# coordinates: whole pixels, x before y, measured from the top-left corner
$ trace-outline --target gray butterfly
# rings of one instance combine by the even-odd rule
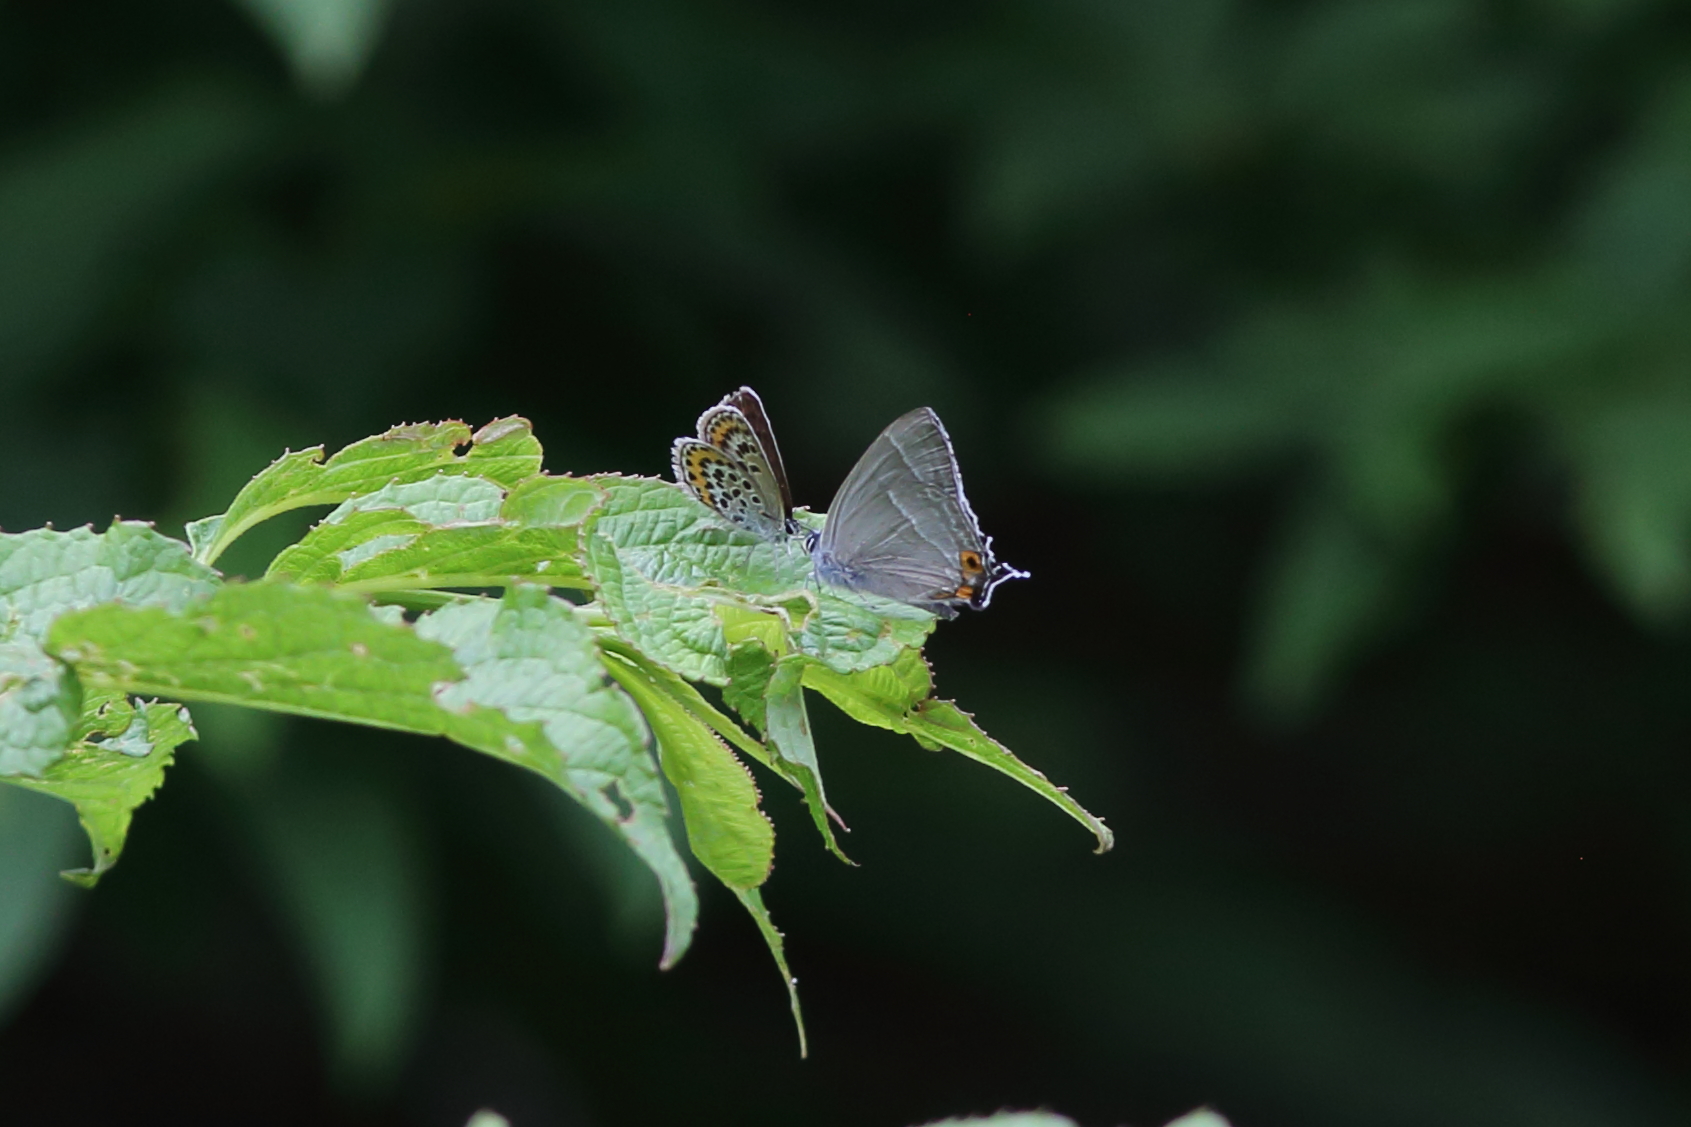
[[[697,439],[677,438],[672,447],[672,462],[677,482],[696,498],[731,523],[768,540],[779,540],[797,528],[791,517],[791,496],[779,451],[759,397],[750,387],[742,387],[702,414],[697,421]]]
[[[1029,575],[994,558],[989,537],[984,536],[966,498],[951,443],[937,415],[926,407],[911,411],[888,426],[862,455],[833,498],[824,528],[808,544],[818,577],[832,585],[887,597],[950,619],[964,606],[984,610],[1000,582]]]

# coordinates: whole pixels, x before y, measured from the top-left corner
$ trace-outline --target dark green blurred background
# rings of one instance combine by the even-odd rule
[[[732,898],[708,890],[700,940],[678,970],[659,975],[655,890],[615,844],[536,780],[445,743],[208,710],[117,870],[91,895],[51,876],[85,851],[67,807],[0,790],[0,1121],[23,1124],[456,1124],[488,1104],[522,1127],[702,1124],[900,1127],[941,1115],[1045,1104],[1093,1126],[1155,1123],[1209,1100],[1243,1126],[1685,1124],[1691,1107],[1691,15],[1672,0],[757,2],[753,0],[13,0],[0,7],[0,525],[205,516],[283,448],[347,442],[403,421],[529,415],[555,469],[666,474],[669,441],[729,388],[752,383],[769,404],[801,502],[818,508],[881,425],[925,402],[952,428],[976,507],[1005,557],[1035,574],[932,641],[940,689],[1118,829],[1116,852],[1094,858],[1084,831],[998,775],[814,710],[832,801],[851,823],[855,871],[828,859],[786,788],[763,786],[781,836],[769,899],[803,988],[814,1057],[798,1062],[778,978]],[[228,564],[252,572],[299,527],[259,530]]]

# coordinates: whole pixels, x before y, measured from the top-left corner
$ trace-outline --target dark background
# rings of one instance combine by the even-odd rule
[[[531,417],[555,470],[666,474],[669,441],[729,389],[749,382],[766,398],[801,502],[821,509],[858,452],[897,413],[929,403],[953,431],[975,506],[1004,556],[1034,574],[933,638],[939,689],[1117,829],[1115,853],[1092,857],[1086,832],[998,775],[813,709],[832,801],[851,823],[852,870],[827,857],[787,788],[763,785],[781,837],[768,899],[803,987],[813,1059],[799,1061],[776,972],[732,898],[708,888],[698,943],[676,971],[659,974],[655,892],[609,839],[534,779],[445,743],[196,708],[202,734],[137,820],[124,862],[90,895],[50,876],[83,854],[68,808],[8,789],[0,801],[0,1118],[9,1123],[453,1125],[491,1105],[523,1127],[700,1123],[900,1127],[943,1115],[1043,1104],[1092,1126],[1157,1123],[1208,1100],[1241,1125],[1677,1125],[1691,1116],[1691,645],[1691,18],[1672,0],[761,2],[439,0],[13,0],[0,8],[0,525],[202,517],[286,447],[345,443],[403,421]],[[258,530],[225,562],[252,572],[299,526]]]

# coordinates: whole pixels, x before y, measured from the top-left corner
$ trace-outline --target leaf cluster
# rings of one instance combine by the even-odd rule
[[[243,488],[224,513],[189,524],[185,544],[140,523],[0,535],[0,778],[72,802],[94,846],[94,864],[69,876],[90,885],[119,858],[134,810],[156,791],[177,747],[196,736],[185,702],[211,702],[437,736],[538,773],[600,819],[657,878],[667,914],[662,966],[684,954],[698,919],[698,893],[670,826],[673,793],[689,854],[736,895],[758,924],[799,1012],[795,986],[760,890],[773,871],[774,831],[742,754],[800,792],[827,847],[841,858],[805,703],[808,688],[860,722],[911,735],[923,748],[948,748],[1013,777],[1094,831],[1101,852],[1112,842],[1104,824],[982,731],[953,703],[936,699],[921,648],[935,622],[925,611],[820,587],[798,542],[767,543],[729,526],[670,482],[608,474],[577,478],[543,473],[541,448],[525,419],[505,417],[472,432],[461,422],[398,427],[327,456],[321,448],[284,454]],[[254,582],[227,582],[212,565],[247,530],[292,508],[335,506]]]

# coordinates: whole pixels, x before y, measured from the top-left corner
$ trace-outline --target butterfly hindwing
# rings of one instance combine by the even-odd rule
[[[1026,574],[996,560],[965,496],[951,444],[936,414],[922,407],[892,422],[861,456],[830,504],[827,523],[811,550],[818,574],[828,583],[892,598],[950,619],[962,607],[985,608],[997,584]]]
[[[739,411],[753,432],[754,441],[753,445],[773,480],[779,503],[779,509],[783,516],[790,513],[793,507],[793,499],[777,442],[760,398],[752,388],[743,386],[725,397],[719,406],[731,408]],[[789,531],[794,530],[790,524]]]
[[[699,423],[699,437],[702,442],[716,449],[741,466],[755,491],[761,508],[772,519],[784,519],[790,508],[774,470],[774,460],[770,457],[745,416],[735,408],[719,405],[702,416]]]
[[[750,388],[741,388],[701,415],[697,425],[698,439],[676,439],[672,455],[676,480],[696,498],[731,523],[768,540],[778,540],[789,532],[791,502],[783,467],[759,399]]]

